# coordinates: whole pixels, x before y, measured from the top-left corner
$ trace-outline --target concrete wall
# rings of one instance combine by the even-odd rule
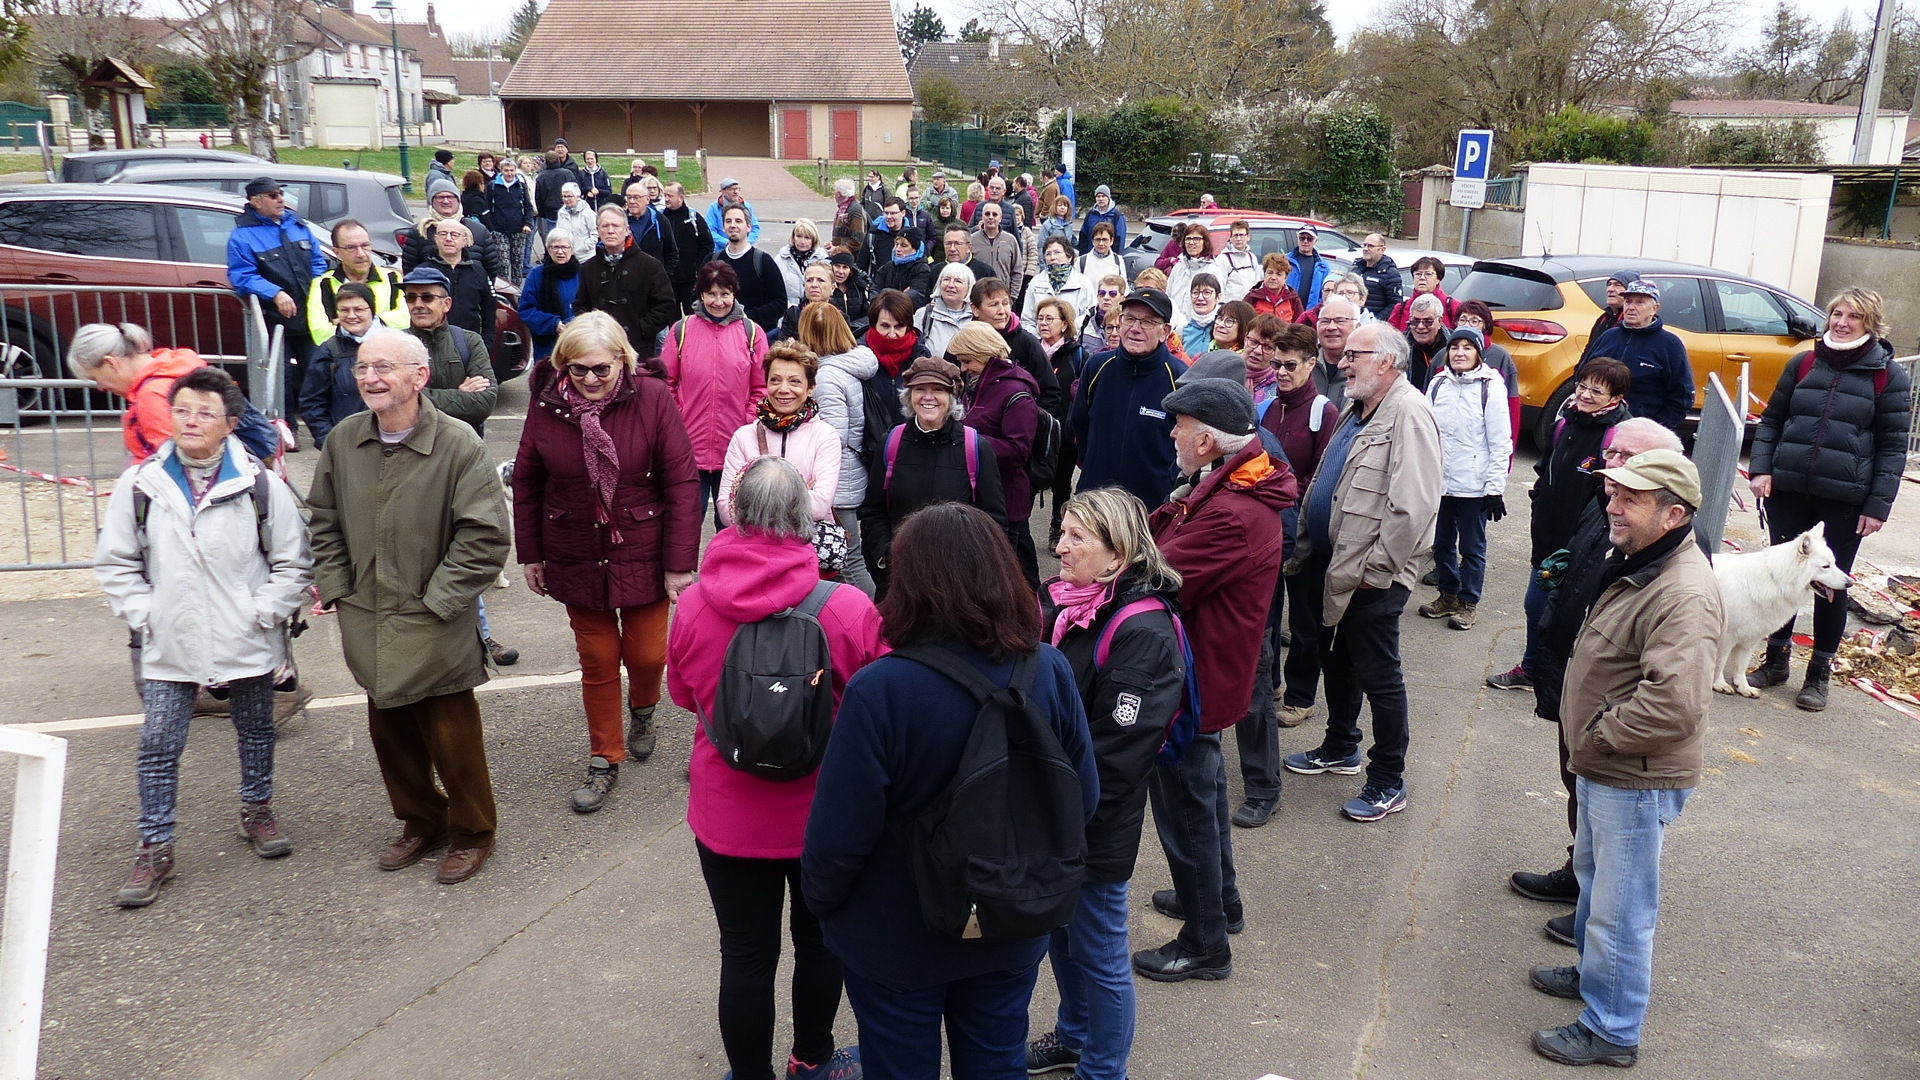
[[[1846,287],[1860,285],[1877,290],[1885,301],[1890,340],[1899,354],[1914,352],[1920,339],[1920,244],[1905,242],[1860,241],[1830,238],[1825,242],[1816,295],[1803,297],[1823,307],[1831,297]]]
[[[1480,209],[1472,212],[1466,253],[1481,258],[1513,257],[1521,254],[1524,211],[1509,209]],[[1466,213],[1442,201],[1424,215],[1419,246],[1445,251],[1460,251],[1460,237]]]
[[[1817,133],[1823,162],[1830,164],[1847,164],[1852,162],[1852,146],[1857,117],[1850,115],[1842,117],[1817,117],[1809,119]],[[1907,125],[1907,113],[1878,115],[1869,149],[1868,164],[1893,164],[1901,158]],[[1706,132],[1721,123],[1734,128],[1784,124],[1799,118],[1738,116],[1724,117],[1678,115],[1675,119]]]
[[[505,113],[497,98],[464,98],[458,103],[442,106],[440,110],[444,137],[447,142],[456,145],[502,147],[506,145]]]

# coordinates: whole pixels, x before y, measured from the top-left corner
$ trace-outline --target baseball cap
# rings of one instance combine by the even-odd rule
[[[1697,467],[1681,453],[1666,449],[1655,449],[1638,454],[1619,466],[1600,470],[1600,474],[1625,487],[1638,491],[1649,491],[1664,488],[1697,510],[1702,505],[1702,493]]]
[[[1645,295],[1657,301],[1660,299],[1660,287],[1655,283],[1643,278],[1637,278],[1625,284],[1623,291],[1623,295]]]
[[[1317,237],[1317,229],[1310,225],[1301,225],[1297,231],[1297,235],[1312,236]]]
[[[282,184],[270,177],[262,176],[249,181],[245,187],[245,194],[249,197],[282,191]]]
[[[419,266],[405,275],[402,280],[402,286],[417,285],[436,286],[450,292],[450,284],[446,275],[438,269],[427,266]]]
[[[1148,307],[1160,320],[1170,322],[1173,314],[1173,305],[1167,293],[1160,289],[1148,286],[1136,288],[1129,292],[1122,301],[1122,307],[1131,304],[1139,304]]]

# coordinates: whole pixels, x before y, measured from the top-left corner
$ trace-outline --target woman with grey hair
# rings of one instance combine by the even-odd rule
[[[857,1074],[858,1049],[836,1049],[832,1028],[841,996],[842,968],[800,895],[800,858],[818,767],[795,779],[770,779],[730,763],[715,746],[709,726],[730,718],[715,715],[726,654],[736,630],[796,607],[815,616],[827,640],[832,701],[835,709],[850,677],[885,652],[875,606],[858,588],[820,581],[813,545],[813,516],[807,482],[789,460],[765,455],[747,465],[734,492],[734,525],[715,535],[701,563],[699,580],[681,595],[668,643],[668,688],[673,701],[698,716],[690,762],[687,818],[722,939],[718,1022],[732,1076],[771,1077],[774,1058],[776,976],[782,945],[782,905],[789,907],[794,955],[791,993],[793,1035],[784,1076],[809,1079]]]
[[[973,320],[970,298],[975,279],[973,272],[965,263],[944,263],[937,276],[933,297],[922,309],[917,321],[922,343],[930,354],[943,357],[948,344],[960,329]]]
[[[67,355],[68,366],[76,378],[92,382],[102,390],[127,400],[128,406],[120,418],[130,464],[145,460],[174,435],[169,394],[176,379],[208,365],[197,353],[187,349],[156,349],[146,328],[129,322],[116,324],[88,323],[74,332]],[[281,437],[256,410],[242,413],[235,433],[256,457],[272,460]]]
[[[562,185],[562,204],[558,212],[553,230],[563,231],[573,238],[575,254],[593,252],[597,241],[597,228],[594,207],[582,196],[580,186],[572,181]]]

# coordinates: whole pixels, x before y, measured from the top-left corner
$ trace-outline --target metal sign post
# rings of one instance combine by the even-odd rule
[[[1472,211],[1484,207],[1494,132],[1483,129],[1462,129],[1458,135],[1449,204],[1464,211],[1459,250],[1461,254],[1466,254],[1470,228]]]

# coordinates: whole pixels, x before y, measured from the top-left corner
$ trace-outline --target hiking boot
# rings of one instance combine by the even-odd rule
[[[1310,704],[1306,706],[1292,706],[1276,700],[1276,721],[1282,727],[1290,728],[1299,726],[1312,717],[1314,712],[1314,706]]]
[[[1545,926],[1545,933],[1552,940],[1570,947],[1577,947],[1574,937],[1574,913],[1568,913],[1548,920]]]
[[[629,706],[630,722],[627,740],[628,761],[643,762],[649,758],[654,751],[657,739],[653,724],[655,706]]]
[[[1534,688],[1531,678],[1522,665],[1516,664],[1513,668],[1504,673],[1488,676],[1485,681],[1487,687],[1504,690],[1529,691]]]
[[[1328,773],[1343,775],[1358,775],[1363,769],[1361,753],[1357,750],[1344,758],[1333,755],[1323,747],[1311,751],[1290,755],[1283,759],[1283,766],[1290,771],[1305,775]]]
[[[174,867],[172,843],[142,844],[127,882],[115,897],[114,904],[124,908],[143,907],[151,904],[157,899],[159,888],[172,874]]]
[[[1511,890],[1527,898],[1543,902],[1573,904],[1578,901],[1579,887],[1574,874],[1569,864],[1545,874],[1525,872],[1514,872],[1509,879]]]
[[[785,1074],[787,1080],[862,1080],[864,1075],[858,1046],[838,1048],[826,1063],[818,1065],[807,1065],[790,1055]]]
[[[1531,968],[1529,981],[1532,988],[1551,996],[1576,1000],[1581,998],[1579,972],[1576,966],[1543,966]]]
[[[1153,892],[1150,904],[1156,912],[1175,921],[1186,922],[1186,917],[1184,908],[1179,901],[1177,891],[1173,889],[1164,889]],[[1227,933],[1232,934],[1240,934],[1245,928],[1244,910],[1237,912],[1229,911],[1225,913],[1227,917]]]
[[[244,803],[241,819],[241,833],[255,854],[262,859],[280,858],[291,853],[292,847],[290,840],[283,835],[267,802],[254,803]]]
[[[489,637],[485,641],[486,648],[491,659],[496,666],[510,666],[516,663],[520,655],[519,650],[504,645]]]
[[[1564,1027],[1539,1030],[1532,1038],[1533,1048],[1541,1055],[1561,1064],[1581,1066],[1593,1064],[1602,1064],[1619,1067],[1629,1067],[1637,1063],[1637,1046],[1620,1046],[1606,1041],[1579,1022]]]
[[[617,786],[619,765],[608,762],[605,758],[596,756],[591,758],[587,778],[584,784],[572,793],[572,809],[579,814],[594,813],[603,807],[610,792]]]
[[[1420,606],[1417,611],[1422,617],[1433,619],[1445,618],[1462,609],[1461,602],[1456,594],[1441,593],[1434,601]]]
[[[1370,783],[1364,786],[1360,795],[1344,804],[1342,811],[1348,818],[1358,822],[1370,822],[1380,820],[1391,814],[1404,810],[1407,804],[1405,784],[1387,788]]]
[[[1814,652],[1809,660],[1803,685],[1795,700],[1796,707],[1806,711],[1822,711],[1828,708],[1831,654]]]
[[[1049,1031],[1026,1045],[1026,1069],[1029,1076],[1040,1075],[1057,1070],[1074,1068],[1080,1060],[1081,1054],[1062,1045],[1056,1031]]]
[[[1234,826],[1244,828],[1258,828],[1264,826],[1269,820],[1274,810],[1277,800],[1268,798],[1247,798],[1233,813],[1231,821]]]
[[[1749,675],[1749,684],[1756,688],[1766,688],[1787,683],[1790,678],[1791,642],[1777,642],[1768,639],[1763,664]]]
[[[1199,954],[1191,952],[1176,938],[1158,949],[1137,951],[1132,958],[1134,970],[1149,979],[1162,982],[1177,982],[1192,979],[1215,981],[1228,978],[1232,973],[1231,953],[1226,950],[1216,954]]]
[[[1438,583],[1437,567],[1427,571],[1420,579],[1420,584],[1429,587],[1437,587]]]
[[[1471,629],[1474,625],[1477,614],[1477,604],[1461,602],[1448,621],[1449,628],[1463,631]]]

